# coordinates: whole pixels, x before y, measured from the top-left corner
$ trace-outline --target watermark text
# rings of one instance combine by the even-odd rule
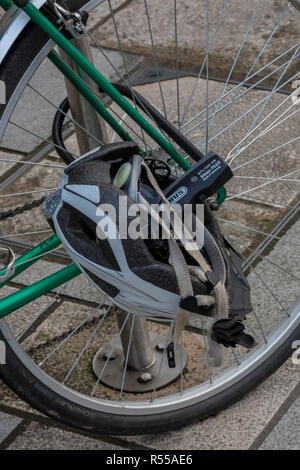
[[[300,365],[300,340],[297,340],[292,343],[292,349],[295,350],[292,355],[291,360],[292,358],[292,363],[296,365]]]
[[[5,82],[1,80],[0,81],[0,105],[6,104],[6,89]]]
[[[98,219],[96,232],[99,239],[103,240],[107,238],[112,239],[129,239],[133,240],[142,239],[144,240],[149,239],[153,240],[174,238],[183,242],[186,249],[195,249],[195,242],[199,250],[202,248],[204,240],[204,204],[197,204],[196,207],[191,204],[185,204],[182,206],[179,204],[173,204],[170,210],[163,204],[150,204],[146,206],[138,203],[127,206],[127,196],[120,196],[117,210],[114,205],[108,203],[99,205],[95,213]]]
[[[5,363],[6,365],[6,346],[4,342],[5,341],[0,341],[0,364],[4,365]]]
[[[292,86],[293,90],[294,88],[295,90],[291,95],[291,99],[294,105],[300,104],[300,80],[297,80],[293,82],[291,86]]]

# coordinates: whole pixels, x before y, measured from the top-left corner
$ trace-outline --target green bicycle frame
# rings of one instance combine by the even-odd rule
[[[71,43],[34,5],[28,3],[22,9],[31,19],[35,23],[77,64],[78,68],[83,70],[89,77],[145,131],[161,148],[167,152],[184,171],[188,170],[191,166],[186,160],[114,87]],[[38,282],[0,300],[0,319],[37,298],[80,274],[80,270],[74,263]],[[66,65],[56,52],[52,51],[48,56],[51,61],[87,100],[102,117],[116,132],[123,140],[134,141],[130,135],[122,127],[76,73]],[[0,284],[1,288],[12,279],[60,244],[59,238],[54,235],[16,260],[15,275]],[[5,11],[15,5],[11,0],[0,0],[0,5]],[[216,201],[220,205],[227,195],[225,189],[221,188]]]
[[[82,69],[101,89],[133,119],[136,123],[140,125],[147,134],[160,146],[185,170],[189,169],[191,165],[175,149],[122,95],[115,88],[70,42],[62,33],[58,31],[52,23],[32,4],[30,2],[22,8],[26,13],[56,44],[74,60],[78,67]],[[68,77],[81,94],[83,90],[83,85],[87,88],[82,81],[82,86],[79,90],[78,80],[74,80],[74,75],[70,69]],[[0,0],[0,5],[15,5],[9,0]],[[58,66],[58,59],[54,60],[54,54],[50,53],[50,59]],[[67,71],[68,67],[64,64],[63,73]]]

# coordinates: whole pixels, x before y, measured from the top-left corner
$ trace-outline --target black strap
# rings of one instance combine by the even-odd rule
[[[231,347],[235,348],[237,344],[238,344],[246,348],[252,348],[255,342],[252,336],[244,332],[245,328],[244,324],[234,319],[223,319],[216,321],[212,328],[212,337],[217,343],[222,344],[226,347]]]

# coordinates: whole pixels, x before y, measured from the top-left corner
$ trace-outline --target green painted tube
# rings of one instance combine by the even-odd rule
[[[63,284],[67,281],[81,274],[80,269],[74,264],[72,264],[59,271],[43,279],[32,285],[26,287],[0,300],[0,319],[29,303],[59,286]]]
[[[60,239],[55,234],[50,237],[28,252],[22,256],[17,259],[15,263],[15,273],[3,283],[0,283],[0,288],[7,284],[9,282],[15,277],[37,261],[48,252],[54,249],[61,244]],[[4,274],[6,270],[2,270],[0,274]]]
[[[126,99],[114,87],[70,42],[55,27],[33,4],[29,3],[22,8],[31,19],[63,50],[74,60],[79,67],[83,69],[88,76],[130,116],[137,124],[141,126],[150,137],[159,145],[185,170],[189,169],[191,165],[176,150]],[[0,0],[8,2],[14,4],[9,0]]]
[[[13,3],[7,0],[0,0],[0,5],[6,12],[13,4]]]
[[[221,187],[218,191],[217,194],[218,196],[215,202],[220,206],[221,205],[222,205],[225,200],[227,196],[227,192],[225,187]]]

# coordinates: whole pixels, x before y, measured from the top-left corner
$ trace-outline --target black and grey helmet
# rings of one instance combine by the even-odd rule
[[[97,228],[105,215],[101,207],[107,203],[118,209],[120,196],[125,196],[128,208],[136,202],[145,201],[149,203],[159,200],[159,196],[143,176],[144,171],[139,149],[134,143],[123,142],[104,146],[89,153],[71,163],[64,171],[60,187],[43,205],[44,214],[74,261],[97,288],[121,308],[139,315],[167,318],[174,318],[179,311],[194,309],[190,297],[184,304],[177,271],[169,261],[170,253],[163,257],[164,249],[168,250],[159,240],[152,243],[141,238],[135,239],[128,238],[122,239],[119,235],[119,217],[117,209],[115,222],[116,230],[113,238],[107,235],[105,239],[97,237]],[[239,289],[241,294],[237,300],[238,308],[242,308],[241,301],[248,303],[246,310],[251,309],[249,299],[245,293],[248,288],[241,277],[228,261],[229,245],[226,247],[223,239],[207,206],[204,243],[202,257],[210,267],[209,271],[217,275],[217,282],[209,281],[201,269],[196,270],[195,261],[190,262],[182,246],[186,266],[190,267],[188,274],[193,296],[206,301],[198,302],[199,308],[207,301],[209,306],[213,309],[211,300],[214,284],[219,281],[227,289],[231,311],[234,311],[234,296]],[[234,278],[238,281],[233,296],[231,286]],[[183,275],[182,284],[186,282]]]

